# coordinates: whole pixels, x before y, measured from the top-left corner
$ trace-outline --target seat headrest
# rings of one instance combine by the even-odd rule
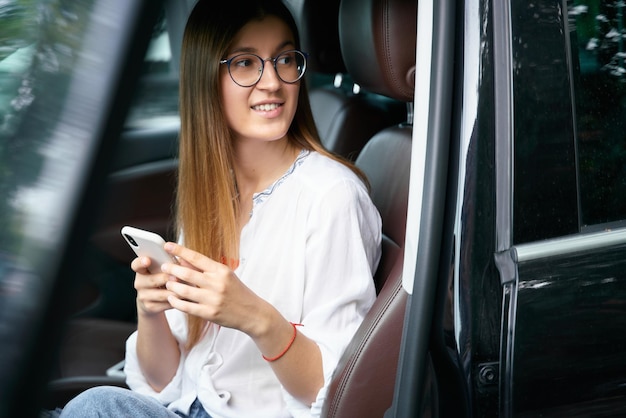
[[[307,66],[311,70],[319,73],[334,74],[347,72],[341,53],[339,38],[338,20],[340,0],[285,0],[286,3],[290,4],[294,12],[300,33],[301,49],[309,54]]]
[[[343,60],[354,81],[366,90],[406,102],[413,102],[415,82],[416,36],[417,22],[417,0],[342,0],[339,13],[339,33]]]

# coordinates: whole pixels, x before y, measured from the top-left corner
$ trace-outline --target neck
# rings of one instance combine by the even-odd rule
[[[293,162],[300,150],[288,141],[287,137],[276,141],[266,142],[258,142],[242,144],[238,144],[235,151],[234,169],[238,187],[241,196],[250,196],[254,193],[262,191],[284,174],[284,173]]]

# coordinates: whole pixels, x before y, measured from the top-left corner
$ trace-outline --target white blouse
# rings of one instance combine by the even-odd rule
[[[182,350],[187,334],[185,315],[174,309],[166,311],[167,319],[183,353],[177,373],[171,382],[159,393],[151,389],[140,370],[136,353],[136,332],[127,339],[125,371],[129,387],[137,392],[153,396],[170,409],[187,413],[196,396],[212,417],[314,417],[320,415],[329,382],[340,357],[375,299],[375,291],[372,277],[381,256],[381,219],[363,184],[354,173],[343,165],[316,152],[303,151],[286,174],[265,191],[255,195],[250,220],[242,230],[240,242],[240,263],[234,273],[254,292],[277,308],[288,321],[304,324],[297,330],[317,343],[322,353],[325,384],[311,407],[301,403],[286,392],[252,340],[244,333],[212,324],[204,337],[189,353]]]

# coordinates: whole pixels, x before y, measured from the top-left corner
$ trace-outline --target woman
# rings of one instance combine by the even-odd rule
[[[201,0],[193,10],[185,30],[181,61],[180,103],[181,119],[180,158],[177,209],[180,244],[166,243],[166,248],[180,263],[163,265],[161,274],[148,274],[149,258],[136,258],[131,265],[136,274],[138,330],[128,339],[125,372],[130,390],[98,387],[82,394],[67,405],[61,416],[86,416],[96,408],[101,414],[147,416],[278,417],[319,415],[329,381],[341,355],[375,298],[372,276],[380,257],[381,223],[358,168],[326,151],[321,145],[312,118],[305,84],[306,54],[300,53],[296,27],[288,10],[277,0],[250,0],[213,3]]]

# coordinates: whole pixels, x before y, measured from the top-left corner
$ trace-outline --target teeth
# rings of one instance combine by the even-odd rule
[[[264,104],[262,105],[254,106],[253,109],[261,111],[270,111],[275,109],[279,107],[279,105],[277,104]]]

